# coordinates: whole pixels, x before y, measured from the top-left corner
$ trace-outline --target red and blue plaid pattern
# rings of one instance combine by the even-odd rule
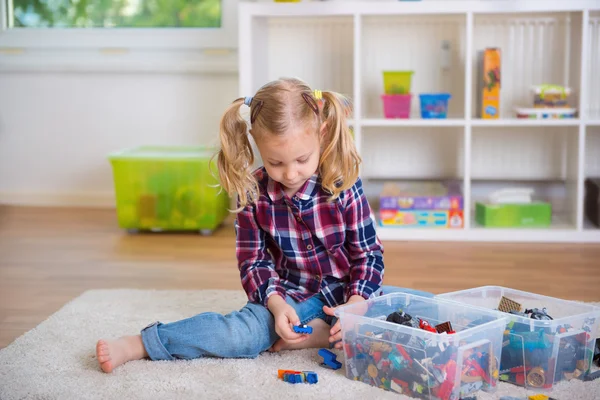
[[[375,222],[360,179],[333,202],[328,202],[328,193],[323,190],[316,175],[312,176],[291,199],[285,194],[281,185],[269,178],[264,167],[255,172],[261,192],[256,203],[245,207],[237,216],[235,225],[238,263],[243,287],[250,301],[267,305],[268,298],[273,295],[290,296],[297,301],[303,301],[320,292],[331,307],[344,304],[351,295],[358,295],[367,298],[380,288],[384,276],[383,247],[376,234]]]

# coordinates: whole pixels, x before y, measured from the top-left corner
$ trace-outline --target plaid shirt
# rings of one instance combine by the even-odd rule
[[[317,175],[313,175],[291,199],[285,194],[281,185],[270,178],[263,167],[255,172],[259,185],[260,193],[257,203],[246,206],[237,216],[235,225],[238,263],[243,287],[250,301],[267,306],[267,299],[273,295],[290,296],[297,301],[303,301],[320,292],[331,307],[345,303],[351,295],[358,295],[368,298],[381,287],[384,272],[382,244],[377,237],[370,207],[364,194],[360,178],[350,189],[341,193],[338,199],[330,203],[326,200],[330,196],[321,187]]]

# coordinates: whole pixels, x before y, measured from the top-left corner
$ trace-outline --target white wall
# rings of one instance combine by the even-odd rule
[[[30,73],[0,72],[0,203],[23,204],[104,206],[114,206],[112,172],[107,156],[110,152],[124,148],[146,144],[183,145],[216,144],[219,118],[227,104],[238,96],[238,74],[180,73],[109,73],[86,72],[52,73],[36,72]]]

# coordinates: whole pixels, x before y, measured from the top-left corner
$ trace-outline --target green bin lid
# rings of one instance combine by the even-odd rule
[[[109,154],[108,158],[111,160],[137,160],[141,159],[148,160],[189,160],[210,159],[219,150],[214,147],[192,146],[141,146],[133,148],[117,151]]]

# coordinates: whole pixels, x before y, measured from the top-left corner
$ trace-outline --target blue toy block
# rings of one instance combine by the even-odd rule
[[[306,334],[312,334],[313,332],[313,328],[309,326],[305,325],[302,325],[298,326],[294,326],[293,329],[295,333]]]
[[[310,384],[314,384],[318,383],[318,376],[315,372],[309,371],[305,371],[306,377],[306,382]]]
[[[337,361],[337,356],[332,352],[328,350],[324,349],[320,349],[318,353],[320,355],[319,356],[323,357],[323,361],[322,366],[336,370],[341,368],[342,365],[341,362]]]

